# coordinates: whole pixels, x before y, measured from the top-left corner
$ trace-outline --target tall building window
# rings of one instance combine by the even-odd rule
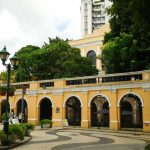
[[[87,53],[87,57],[90,59],[91,59],[93,67],[94,66],[96,66],[96,55],[95,51],[91,50]]]

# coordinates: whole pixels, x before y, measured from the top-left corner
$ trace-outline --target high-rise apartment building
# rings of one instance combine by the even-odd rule
[[[103,25],[108,23],[109,17],[106,12],[106,8],[110,7],[112,3],[108,0],[81,0],[81,33],[82,35],[91,34],[93,31],[94,30],[98,28]]]

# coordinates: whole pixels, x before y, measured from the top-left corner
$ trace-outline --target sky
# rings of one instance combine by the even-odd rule
[[[16,51],[27,45],[33,45],[41,47],[44,42],[48,42],[48,37],[54,38],[57,36],[61,38],[75,39],[79,39],[81,35],[80,30],[80,6],[81,0],[0,0],[0,52],[6,44],[7,51],[12,55],[9,57],[12,57]],[[0,61],[0,72],[6,69],[5,68]]]

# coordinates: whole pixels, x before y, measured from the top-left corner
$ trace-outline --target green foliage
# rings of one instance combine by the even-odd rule
[[[2,116],[2,120],[5,120],[6,118],[6,113],[3,113]]]
[[[98,71],[94,66],[93,68],[92,63],[89,59],[81,57],[79,49],[71,47],[65,40],[62,40],[56,37],[56,39],[49,39],[49,43],[48,44],[44,44],[42,48],[37,48],[33,46],[27,46],[21,49],[18,53],[18,57],[22,60],[20,64],[20,66],[16,73],[16,80],[19,81],[40,80],[51,79],[69,77],[94,75],[98,73]]]
[[[7,73],[8,72],[4,71],[0,73],[0,81],[1,83],[6,84],[7,80]],[[11,70],[10,75],[10,80],[11,82],[15,82],[15,75],[13,70]]]
[[[48,124],[52,125],[53,124],[52,120],[48,119],[43,119],[42,121],[41,119],[41,124]]]
[[[5,144],[7,140],[7,136],[1,129],[0,132],[0,136],[1,144],[4,145],[5,145]]]
[[[23,128],[23,132],[24,136],[29,136],[31,134],[29,133],[32,129],[33,131],[35,127],[33,124],[29,123],[22,123],[24,124],[20,124],[21,128]]]
[[[35,125],[34,125],[30,123],[24,123],[24,124],[27,128],[29,130],[34,130],[35,129]]]
[[[133,68],[137,65],[136,54],[136,44],[134,48],[133,45],[134,45],[133,43],[135,42],[132,35],[126,34],[124,33],[119,36],[121,37],[117,37],[113,39],[115,40],[106,43],[104,46],[103,53],[103,60],[105,64],[106,70],[107,73],[120,72],[124,72],[133,71],[137,69],[135,68]]]
[[[145,150],[150,150],[150,144],[148,144],[147,146],[146,144]]]
[[[7,87],[5,86],[0,86],[0,95],[5,95],[7,91]],[[15,94],[14,93],[16,89],[14,86],[10,86],[9,89],[9,95]]]
[[[148,15],[150,12],[150,2],[141,1],[135,0],[126,0],[128,1],[120,0],[112,0],[113,4],[112,6],[108,11],[111,17],[110,21],[111,31],[105,35],[104,42],[105,46],[104,44],[103,58],[103,62],[105,66],[107,74],[108,73],[124,72],[129,71],[137,71],[146,69],[150,69],[150,33],[149,22],[150,20]],[[144,13],[146,12],[147,14]]]
[[[13,136],[20,139],[21,140],[25,139],[24,138],[24,132],[23,128],[19,125],[13,124],[14,125],[10,125],[9,130],[9,131],[11,134]]]
[[[4,86],[0,86],[0,95],[5,95],[6,93],[6,87]]]

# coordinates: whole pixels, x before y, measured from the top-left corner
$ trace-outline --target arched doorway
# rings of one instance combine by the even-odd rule
[[[21,98],[17,103],[17,113],[16,111],[17,114],[15,115],[19,116],[19,114],[23,112],[23,122],[26,123],[28,122],[28,110],[27,103],[25,99],[22,100]]]
[[[2,100],[1,103],[1,113],[0,122],[2,122],[2,117],[6,110],[6,100]]]
[[[87,53],[87,58],[88,58],[92,61],[92,65],[95,66],[96,66],[96,55],[95,51],[91,50]]]
[[[69,98],[66,103],[66,118],[68,121],[69,126],[81,126],[81,104],[79,99],[73,96]]]
[[[94,126],[99,127],[109,127],[109,104],[106,98],[100,95],[99,95],[95,97],[94,97],[92,101],[91,102],[91,126],[94,127]]]
[[[140,98],[133,94],[128,94],[126,95],[121,99],[120,104],[121,120],[121,128],[141,128],[143,127],[142,110],[142,104]]]
[[[40,105],[40,121],[44,119],[52,119],[52,104],[50,100],[51,99],[45,98],[41,100]]]

